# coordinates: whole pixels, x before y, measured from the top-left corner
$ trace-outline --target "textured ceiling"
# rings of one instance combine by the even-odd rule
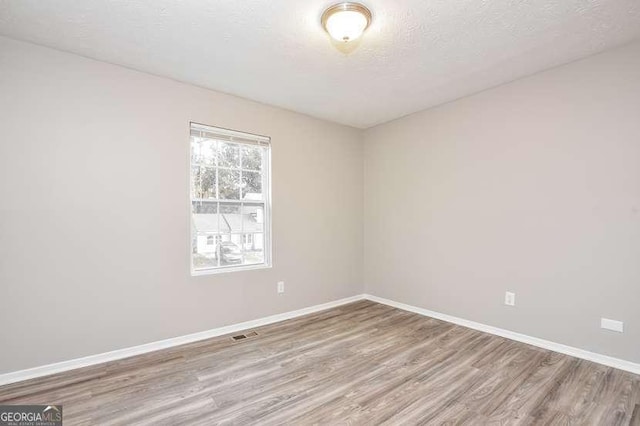
[[[335,2],[329,0],[73,0],[0,0],[0,34],[183,81],[361,128],[365,128],[610,48],[640,37],[640,0],[362,0],[373,12],[375,19],[355,50],[347,54],[337,50],[319,25],[319,18],[324,8]]]

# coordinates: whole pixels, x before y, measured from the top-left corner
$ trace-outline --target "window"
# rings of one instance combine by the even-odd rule
[[[270,209],[270,140],[266,137],[192,123],[190,133],[191,155],[190,167],[191,241],[191,268],[194,275],[242,269],[248,269],[271,266]]]

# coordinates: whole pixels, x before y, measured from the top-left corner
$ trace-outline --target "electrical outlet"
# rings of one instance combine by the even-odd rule
[[[280,294],[281,294],[285,292],[285,285],[284,281],[281,281],[277,283],[277,293]]]
[[[621,321],[613,320],[605,318],[601,318],[601,328],[621,333],[623,333],[623,322]]]
[[[510,306],[515,306],[515,293],[511,292],[506,292],[505,295],[504,304]]]

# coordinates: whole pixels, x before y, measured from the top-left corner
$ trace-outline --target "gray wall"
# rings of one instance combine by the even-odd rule
[[[235,97],[0,37],[0,333],[0,373],[76,358],[218,327],[367,292],[387,298],[640,363],[640,43],[555,69],[362,132]],[[272,136],[273,150],[273,269],[196,277],[189,277],[188,124],[190,120]],[[626,321],[624,335],[598,329],[600,316]],[[505,289],[517,292],[517,307],[509,308],[502,305]],[[287,293],[278,297],[274,285],[281,279],[287,283]]]
[[[640,42],[372,128],[365,133],[365,291],[378,296],[640,363]],[[599,329],[600,316],[625,321],[625,334],[617,334]],[[505,290],[516,292],[516,308],[502,305]]]
[[[195,332],[322,303],[362,293],[362,196],[363,174],[361,132],[264,105],[45,48],[0,38],[0,323],[0,373],[76,358]],[[273,269],[190,277],[189,265],[188,124],[190,120],[271,136],[273,164]],[[276,281],[286,281],[286,294],[276,295]]]

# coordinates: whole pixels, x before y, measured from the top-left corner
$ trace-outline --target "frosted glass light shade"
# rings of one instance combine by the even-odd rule
[[[348,42],[359,38],[370,23],[371,19],[371,13],[365,6],[355,3],[341,3],[328,8],[324,13],[322,17],[322,23],[325,29],[333,39],[343,42]]]

